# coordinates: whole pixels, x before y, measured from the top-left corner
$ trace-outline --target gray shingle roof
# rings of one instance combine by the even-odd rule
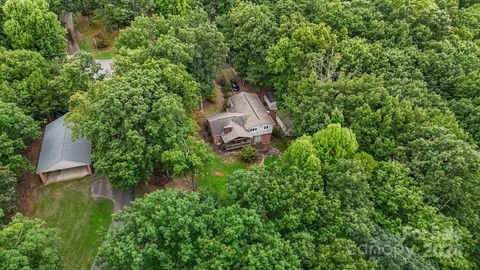
[[[224,143],[227,143],[237,138],[251,138],[253,137],[250,132],[246,131],[245,128],[239,125],[233,121],[231,121],[226,125],[232,127],[232,130],[225,134],[224,132],[221,136]]]
[[[235,113],[223,112],[225,113],[220,113],[206,118],[210,126],[212,134],[212,136],[218,136],[222,134],[223,134],[224,128],[226,126],[232,121],[241,126],[242,126],[246,123],[248,116],[249,115],[239,113]]]
[[[87,139],[79,139],[75,141],[72,141],[71,132],[70,128],[66,127],[64,123],[65,115],[46,125],[39,160],[37,167],[37,173],[41,173],[58,170],[72,168],[91,164],[91,153],[92,145]]]
[[[257,94],[253,93],[242,92],[240,93],[229,98],[229,99],[232,104],[232,108],[228,109],[227,112],[240,113],[246,114],[249,116],[246,123],[245,122],[244,127],[248,130],[253,127],[261,125],[275,125],[271,117],[260,100]]]

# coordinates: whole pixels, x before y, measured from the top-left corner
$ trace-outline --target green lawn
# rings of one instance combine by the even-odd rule
[[[203,176],[198,178],[197,183],[199,187],[209,188],[222,195],[225,191],[226,178],[234,172],[238,170],[246,168],[245,163],[235,159],[236,160],[222,161],[219,157],[215,157],[213,161],[203,170]]]
[[[267,166],[277,161],[280,158],[277,156],[269,156],[265,158],[264,161],[264,165]]]
[[[30,216],[43,219],[46,223],[48,227],[54,228],[58,233],[62,240],[61,248],[60,252],[62,260],[67,267],[73,269],[90,269],[95,258],[97,249],[102,242],[103,235],[107,230],[111,222],[111,215],[113,212],[113,203],[109,200],[98,200],[94,201],[91,197],[90,187],[91,183],[90,177],[85,179],[53,184],[39,188],[34,203],[34,208]]]

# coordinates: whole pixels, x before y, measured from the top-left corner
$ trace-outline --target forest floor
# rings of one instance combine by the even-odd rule
[[[34,199],[34,205],[32,210],[29,214],[30,217],[39,218],[45,221],[47,227],[53,228],[61,239],[60,249],[60,255],[62,260],[65,265],[72,269],[90,269],[96,255],[98,247],[101,245],[104,235],[107,231],[111,223],[111,215],[113,212],[113,204],[110,200],[104,199],[100,199],[94,200],[91,196],[91,186],[92,182],[91,177],[87,177],[79,180],[57,183],[39,187],[36,195]]]
[[[23,153],[23,154],[32,165],[32,171],[24,172],[20,181],[18,181],[16,189],[17,195],[17,210],[24,214],[28,214],[33,208],[33,199],[35,196],[38,188],[42,186],[43,184],[41,180],[37,174],[35,174],[35,167],[38,162],[39,155],[42,143],[42,139],[38,139],[31,142]]]
[[[116,52],[116,48],[114,46],[114,39],[118,36],[118,32],[108,32],[105,28],[103,22],[89,17],[83,16],[79,14],[75,14],[73,18],[75,29],[75,37],[79,46],[81,50],[89,51],[94,55],[96,59],[112,59]]]

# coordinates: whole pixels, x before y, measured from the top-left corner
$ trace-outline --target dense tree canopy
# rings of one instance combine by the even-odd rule
[[[94,75],[99,69],[99,65],[95,63],[93,56],[87,53],[79,53],[67,61],[54,61],[50,62],[44,58],[37,52],[25,50],[0,50],[0,99],[6,102],[14,102],[26,113],[37,118],[48,118],[53,121],[54,116],[65,112],[67,108],[68,99],[74,93],[78,91],[86,91],[89,82],[94,81]]]
[[[36,219],[29,219],[18,213],[8,224],[0,228],[0,269],[10,269],[14,270],[27,269],[50,269],[55,270],[63,269],[60,263],[60,257],[58,253],[59,239],[57,235],[52,229],[46,228],[44,222]]]
[[[30,117],[26,115],[14,104],[10,103],[6,103],[0,100],[0,143],[2,151],[0,153],[0,166],[3,166],[15,173],[20,173],[24,170],[30,168],[29,164],[23,156],[19,152],[25,148],[30,141],[37,138],[40,134],[40,130],[38,124]]]
[[[3,30],[7,38],[9,43],[13,49],[26,49],[40,52],[44,57],[49,58],[61,57],[65,55],[65,31],[62,27],[57,19],[56,15],[48,10],[48,2],[44,0],[7,0],[3,6],[3,16],[5,16],[3,23]]]
[[[198,5],[198,0],[126,0],[128,1],[120,0],[100,0],[98,14],[103,18],[109,28],[114,28],[119,29],[129,25],[129,23],[139,16],[146,15],[159,14],[164,16],[171,15],[178,15],[185,16],[190,10],[194,10]]]
[[[80,92],[73,96],[71,101],[72,107],[68,117],[76,123],[73,128],[78,135],[83,135],[90,139],[95,146],[93,157],[97,172],[106,175],[113,186],[121,188],[134,187],[140,180],[148,181],[157,163],[161,161],[163,153],[183,146],[183,141],[193,132],[193,123],[186,113],[184,107],[190,106],[199,100],[198,85],[188,73],[171,71],[182,71],[181,67],[175,65],[166,60],[147,62],[143,68],[135,69],[122,76],[115,76],[112,80],[99,82],[91,87],[88,92]],[[184,87],[190,82],[190,90]]]
[[[202,97],[205,97],[211,94],[214,88],[212,83],[218,70],[219,65],[225,61],[227,50],[223,35],[218,31],[216,26],[208,20],[206,12],[196,10],[188,13],[188,16],[168,16],[138,17],[133,21],[131,26],[121,31],[119,36],[116,42],[116,46],[121,49],[120,56],[115,59],[116,67],[116,72],[123,72],[130,69],[132,65],[141,64],[148,60],[165,58],[176,64],[183,65],[194,77],[200,84]]]
[[[266,67],[266,62],[265,57],[267,56],[268,48],[275,43],[275,29],[277,25],[272,14],[267,6],[263,5],[256,5],[250,2],[241,2],[231,9],[229,13],[219,19],[219,23],[228,43],[233,63],[237,70],[245,76],[248,81],[259,86],[268,85],[269,77],[269,73]]]
[[[190,114],[204,98],[212,97],[218,67],[226,62],[254,86],[275,91],[281,115],[288,115],[294,122],[291,143],[275,162],[238,171],[228,177],[224,193],[218,197],[202,189],[193,193],[155,192],[136,202],[116,218],[124,226],[113,227],[100,251],[98,263],[109,269],[193,268],[200,269],[478,269],[480,265],[480,182],[480,2],[476,0],[223,0],[113,0],[91,1],[0,0],[0,190],[0,215],[10,217],[13,211],[15,176],[30,166],[19,153],[39,132],[36,120],[51,120],[67,111],[76,136],[86,136],[94,145],[93,159],[97,173],[106,176],[115,188],[129,188],[149,179],[157,167],[169,176],[190,176],[193,184],[211,158],[211,151],[206,142],[198,139]],[[64,60],[64,32],[55,16],[63,11],[78,12],[93,16],[109,29],[119,30],[112,80],[103,80],[92,55],[84,52]],[[17,216],[0,231],[0,241],[8,243],[26,227],[33,237],[6,248],[0,246],[0,264],[8,268],[57,269],[56,241],[40,223]]]
[[[4,219],[7,215],[13,213],[15,209],[16,195],[15,187],[17,182],[13,174],[7,168],[0,167],[0,220]]]
[[[218,207],[212,199],[195,193],[175,192],[166,190],[156,192],[134,202],[132,206],[114,218],[123,222],[123,226],[114,227],[107,236],[105,244],[100,248],[99,257],[99,263],[107,269],[114,269],[123,268],[128,269],[149,268],[176,269],[180,268],[199,269],[230,269],[234,268],[291,269],[298,269],[299,261],[288,242],[281,239],[279,235],[272,226],[253,211],[241,208],[237,206]]]

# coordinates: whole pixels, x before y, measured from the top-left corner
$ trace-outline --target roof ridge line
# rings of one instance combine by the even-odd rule
[[[64,122],[65,118],[61,121],[63,123],[61,123],[64,128],[63,136],[62,141],[61,153],[60,157],[60,161],[64,161],[64,153],[65,141],[67,130],[68,127],[66,126]]]
[[[253,112],[257,118],[257,120],[261,120],[260,119],[256,111],[253,107],[246,94],[244,94],[244,96]]]

